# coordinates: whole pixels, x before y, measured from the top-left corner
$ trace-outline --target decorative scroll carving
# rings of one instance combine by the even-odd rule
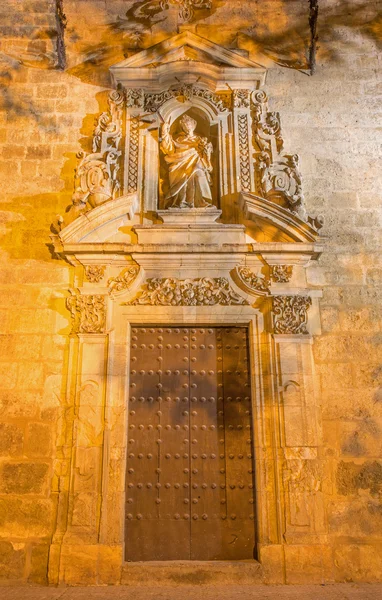
[[[234,108],[248,108],[250,107],[251,95],[251,91],[247,89],[240,89],[238,90],[233,90],[233,104]]]
[[[139,116],[133,116],[130,121],[129,151],[128,168],[128,192],[133,193],[137,191],[138,185],[138,168],[139,146]]]
[[[71,311],[73,319],[73,332],[78,333],[104,333],[106,322],[106,306],[105,297],[101,295],[79,295],[75,294],[66,299],[67,308]]]
[[[219,112],[225,112],[229,106],[229,94],[216,94],[207,89],[198,87],[191,84],[186,84],[178,88],[168,90],[158,93],[145,95],[145,110],[152,113],[156,112],[164,103],[173,98],[183,97],[187,102],[193,99],[191,98],[202,98],[212,103]]]
[[[117,293],[129,288],[139,274],[140,268],[137,264],[130,267],[125,269],[124,269],[118,277],[108,279],[109,293],[112,294]]]
[[[103,279],[105,272],[106,267],[105,266],[97,265],[87,265],[85,268],[85,276],[88,281],[92,283],[98,283]]]
[[[255,140],[259,149],[257,156],[258,170],[259,174],[257,184],[265,198],[287,208],[318,231],[324,225],[321,217],[311,218],[306,212],[302,186],[302,180],[299,168],[299,157],[295,155],[288,155],[283,152],[283,141],[279,113],[268,111],[267,98],[266,94],[261,90],[255,92],[252,97],[254,104],[253,116]]]
[[[77,157],[80,161],[75,172],[74,191],[72,198],[72,204],[67,209],[65,219],[59,214],[56,219],[51,228],[56,234],[66,225],[74,221],[77,217],[106,202],[117,197],[121,186],[119,180],[120,160],[121,152],[119,148],[122,135],[122,120],[124,97],[119,91],[113,90],[108,97],[109,111],[101,114],[97,121],[94,133],[92,147],[93,153],[78,152]]]
[[[125,90],[126,106],[128,108],[143,108],[145,99],[144,96],[144,91],[142,88],[136,89],[130,88]]]
[[[257,293],[262,293],[262,294],[270,292],[270,280],[264,277],[259,277],[250,269],[246,267],[238,267],[237,272],[241,281],[248,289]]]
[[[271,278],[273,282],[280,283],[285,283],[289,282],[292,276],[293,272],[293,266],[283,265],[271,265]]]
[[[274,296],[273,300],[274,326],[274,333],[279,334],[308,334],[307,325],[307,312],[312,303],[312,298],[305,296]]]
[[[194,15],[195,9],[210,9],[212,6],[212,0],[160,0],[160,5],[163,10],[167,10],[171,4],[179,5],[179,16],[184,22],[188,22],[192,19]]]
[[[240,174],[241,190],[249,192],[251,189],[250,155],[248,128],[248,115],[244,113],[238,115],[238,125],[239,147]]]
[[[219,277],[221,278],[212,278],[190,279],[181,280],[170,278],[161,279],[157,278],[147,279],[147,289],[140,294],[136,299],[128,303],[132,305],[186,306],[240,305],[248,304],[244,299],[234,292],[230,285],[228,279]]]

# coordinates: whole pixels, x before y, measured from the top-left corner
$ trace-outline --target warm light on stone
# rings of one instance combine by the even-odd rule
[[[167,582],[194,576],[193,558],[202,574],[217,583],[321,583],[339,581],[377,581],[381,579],[382,404],[381,327],[381,156],[379,55],[381,24],[375,8],[362,1],[318,9],[318,49],[310,38],[309,7],[283,0],[171,0],[151,3],[129,2],[23,2],[21,7],[7,0],[3,9],[0,131],[2,190],[0,213],[0,579],[43,584],[102,585]]]

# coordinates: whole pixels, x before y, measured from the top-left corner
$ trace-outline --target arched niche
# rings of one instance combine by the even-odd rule
[[[213,145],[213,151],[211,160],[213,168],[211,175],[211,187],[213,203],[216,207],[220,208],[220,199],[219,176],[220,169],[219,160],[219,131],[217,119],[211,120],[207,111],[198,106],[188,105],[181,103],[172,111],[165,111],[170,114],[164,119],[171,122],[170,133],[175,140],[182,131],[180,122],[184,115],[187,115],[196,121],[197,125],[195,131],[195,135],[208,139]],[[159,162],[160,170],[158,199],[159,197],[159,207],[161,210],[168,208],[169,202],[165,200],[169,189],[168,166],[165,160],[165,156],[163,152],[159,150]]]

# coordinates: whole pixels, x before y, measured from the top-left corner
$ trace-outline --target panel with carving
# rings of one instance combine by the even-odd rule
[[[196,86],[192,84],[185,84],[176,88],[163,91],[159,93],[147,93],[145,96],[145,103],[144,107],[146,111],[152,113],[157,112],[164,103],[173,98],[182,98],[187,101],[191,101],[194,98],[202,98],[208,101],[220,112],[224,112],[230,107],[230,94],[217,94],[207,89]]]
[[[111,278],[108,280],[109,292],[112,295],[116,293],[121,292],[129,288],[138,276],[140,268],[137,264],[123,270],[120,275],[114,278]]]
[[[67,308],[72,312],[73,324],[73,333],[102,333],[105,331],[106,321],[106,306],[105,297],[101,295],[72,295],[66,300]]]
[[[172,278],[152,278],[147,280],[147,288],[134,300],[126,304],[137,305],[185,306],[239,305],[248,304],[244,299],[234,292],[226,278],[220,277],[218,278],[212,278],[190,279],[180,280]]]
[[[307,312],[312,303],[311,297],[307,296],[275,296],[273,299],[274,327],[274,333],[279,334],[308,334],[307,323],[308,317]]]
[[[248,288],[251,292],[254,292],[262,294],[266,294],[270,292],[270,285],[271,283],[269,279],[264,277],[260,277],[247,267],[238,267],[237,272],[241,281],[247,289]]]
[[[293,274],[293,266],[287,265],[271,265],[271,278],[273,282],[278,283],[285,283],[289,282]]]
[[[88,281],[92,283],[98,283],[103,279],[105,272],[106,267],[101,265],[87,265],[85,268],[85,276]]]

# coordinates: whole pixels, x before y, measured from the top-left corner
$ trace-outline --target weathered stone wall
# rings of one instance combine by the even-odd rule
[[[212,10],[196,11],[193,22],[199,34],[222,44],[247,48],[254,59],[270,67],[266,86],[272,109],[280,112],[288,152],[300,154],[307,208],[325,216],[326,248],[318,266],[310,269],[311,284],[324,289],[321,311],[323,330],[313,346],[321,381],[327,470],[322,484],[326,500],[330,573],[322,573],[316,564],[315,546],[301,547],[290,555],[297,581],[312,578],[374,580],[381,577],[382,406],[381,207],[382,98],[381,55],[382,22],[375,2],[321,2],[319,62],[314,77],[307,76],[306,52],[309,41],[307,2],[214,0]],[[49,545],[57,523],[66,517],[57,504],[60,469],[69,467],[73,399],[66,385],[66,360],[70,317],[64,305],[73,274],[69,266],[53,254],[49,242],[49,223],[70,203],[76,152],[87,145],[95,117],[105,106],[108,67],[136,47],[150,45],[176,32],[179,23],[177,7],[150,16],[146,2],[64,0],[68,68],[64,72],[57,69],[55,1],[4,1],[0,9],[2,106],[0,125],[2,195],[0,211],[0,321],[1,325],[0,382],[0,577],[46,583]]]

